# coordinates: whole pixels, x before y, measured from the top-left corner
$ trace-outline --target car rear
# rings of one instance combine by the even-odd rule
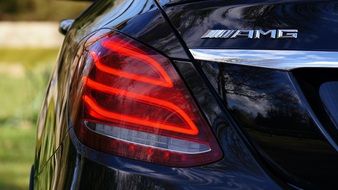
[[[333,1],[216,1],[145,1],[138,4],[128,0],[120,4],[97,2],[79,18],[66,38],[76,47],[68,72],[65,102],[67,132],[51,160],[56,164],[57,177],[53,180],[54,187],[88,189],[320,189],[337,189],[335,180],[338,169],[337,122],[337,53],[336,38],[337,30],[337,3]],[[130,11],[129,16],[123,14]]]

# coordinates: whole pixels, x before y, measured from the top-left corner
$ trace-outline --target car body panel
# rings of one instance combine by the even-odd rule
[[[329,37],[335,33],[335,5],[333,1],[286,1],[282,3],[274,1],[174,1],[165,0],[157,2],[152,0],[136,1],[129,0],[115,1],[100,0],[96,2],[77,18],[66,37],[50,82],[39,120],[36,154],[34,165],[34,185],[36,189],[270,189],[286,189],[317,186],[307,181],[316,177],[316,173],[305,179],[299,176],[309,172],[309,166],[319,163],[315,160],[325,158],[327,163],[310,169],[319,172],[335,163],[336,153],[321,134],[308,111],[309,106],[304,104],[306,98],[301,96],[302,86],[297,86],[300,75],[288,72],[227,64],[216,62],[194,60],[188,48],[251,49],[336,50],[335,39]],[[70,110],[68,106],[69,94],[76,66],[80,62],[84,43],[90,38],[110,31],[118,31],[156,50],[171,59],[212,129],[224,153],[223,159],[212,164],[188,168],[179,168],[163,166],[101,153],[83,145],[78,140],[69,121]],[[234,39],[230,40],[218,39],[203,39],[199,38],[209,29],[226,28],[254,29],[261,28],[268,29],[292,27],[299,29],[300,35],[297,40],[263,40]],[[272,107],[284,112],[292,111],[292,115],[283,116],[279,113],[272,117],[266,115]],[[298,153],[287,155],[288,138],[293,139],[296,143],[292,150]],[[277,139],[272,145],[271,135],[285,134],[286,139]],[[321,26],[331,25],[324,34],[320,28],[311,28],[314,24]],[[328,173],[321,173],[328,176],[326,180],[331,180],[335,169],[333,166]],[[261,117],[264,121],[259,121],[252,117],[252,113]],[[271,129],[265,126],[278,123],[278,127]],[[254,138],[255,130],[262,133]],[[319,185],[327,182],[321,178]],[[315,151],[317,157],[310,157]],[[248,132],[247,127],[254,130]],[[226,89],[236,86],[234,89]],[[293,20],[288,17],[297,18]],[[296,164],[301,161],[301,165]]]
[[[216,0],[214,1],[199,1],[172,6],[164,4],[163,8],[173,25],[181,35],[188,48],[193,49],[207,48],[210,49],[214,48],[219,49],[238,49],[301,50],[321,50],[332,51],[337,50],[337,42],[335,37],[338,33],[336,21],[338,17],[336,7],[337,1],[321,0],[314,1],[302,0],[279,1],[269,0],[229,1]],[[254,39],[239,38],[233,39],[200,39],[210,29],[225,29],[242,30],[247,29],[251,30],[258,29],[266,30],[273,29],[298,29],[298,39],[272,39],[268,38]]]
[[[333,148],[322,134],[311,115],[309,113],[306,101],[296,88],[297,83],[292,79],[292,75],[288,72],[268,69],[211,62],[202,62],[202,67],[204,71],[226,106],[229,111],[238,124],[248,135],[264,157],[273,165],[275,170],[281,170],[277,173],[284,173],[290,181],[310,187],[316,187],[313,183],[317,182],[327,187],[334,187],[335,183],[334,180],[337,169],[337,151]]]
[[[109,1],[94,4],[77,19],[65,38],[64,43],[57,62],[56,67],[51,78],[41,113],[39,119],[38,126],[36,154],[36,168],[43,167],[44,163],[50,158],[59,146],[68,129],[67,122],[68,111],[66,105],[72,78],[76,64],[79,60],[81,51],[81,46],[88,37],[96,33],[100,29],[102,31],[116,29],[122,26],[126,26],[126,34],[129,25],[124,22],[130,21],[132,17],[143,13],[150,9],[154,9],[154,4],[151,5],[152,1],[144,1],[144,4],[134,3],[127,1],[128,6],[124,9],[124,14],[118,12],[114,14],[111,12],[112,7],[125,7],[123,3],[117,5]],[[139,30],[134,36],[140,38],[146,32],[149,25],[156,29],[157,26],[162,29],[168,31],[166,22],[159,16],[155,16],[153,20],[145,19],[151,23],[148,25],[141,25],[144,27],[143,32]],[[155,39],[160,41],[155,41],[148,44],[162,44],[160,40],[172,41],[173,50],[180,49],[180,45],[176,40],[176,46],[174,34],[168,33]],[[184,51],[181,50],[176,53],[171,53],[183,59],[186,56]],[[170,49],[161,48],[165,54],[171,55]],[[153,15],[155,14],[160,15],[159,11],[150,13],[145,13],[147,18],[147,14]],[[144,19],[138,21],[144,24]],[[132,10],[128,13],[128,7]],[[133,35],[130,31],[129,36]],[[111,15],[116,15],[115,17]]]
[[[318,84],[322,77],[323,73],[327,73],[328,69],[321,72],[316,67],[326,67],[317,61],[316,65],[310,65],[311,59],[316,60],[315,51],[335,53],[337,49],[336,42],[337,1],[304,1],[300,0],[280,1],[253,1],[209,1],[161,1],[162,8],[188,48],[200,51],[201,55],[195,56],[207,77],[235,121],[244,131],[263,157],[281,174],[285,174],[287,180],[308,188],[315,187],[335,188],[334,179],[336,175],[338,155],[337,148],[337,131],[326,114],[324,109],[318,109],[321,105],[320,100],[316,100]],[[227,38],[216,37],[212,38],[201,38],[209,30],[260,30],[267,31],[274,29],[298,29],[298,38],[274,38],[266,37],[257,39],[245,37]],[[281,71],[282,67],[278,67],[278,61],[271,61],[271,66],[266,63],[259,65],[261,61],[268,61],[273,60],[277,57],[282,58],[292,53],[291,51],[307,54],[307,58],[300,56],[288,57],[296,62],[302,58],[308,59],[308,66],[304,63],[296,72],[292,68],[292,62],[289,63],[291,72]],[[234,50],[228,54],[221,54],[219,62],[210,55],[208,50],[213,51]],[[335,75],[337,64],[333,58],[331,73],[327,80],[336,81],[338,79]],[[250,60],[243,66],[241,61],[245,62],[247,57],[242,52],[246,52],[254,61],[250,67]],[[264,57],[263,50],[269,50],[271,58]],[[303,68],[314,67],[311,72],[306,75]],[[271,50],[275,50],[277,54],[273,55]],[[303,91],[310,88],[312,84],[311,90]],[[251,54],[257,54],[256,58]],[[316,106],[312,103],[316,101]]]

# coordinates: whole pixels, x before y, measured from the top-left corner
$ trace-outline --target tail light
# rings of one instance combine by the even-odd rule
[[[218,160],[222,157],[222,153],[208,125],[183,82],[168,58],[137,42],[118,33],[110,33],[89,43],[85,48],[82,64],[78,64],[79,74],[74,77],[71,99],[72,121],[77,136],[82,143],[96,150],[124,157],[166,165],[180,167],[194,166],[213,162]]]

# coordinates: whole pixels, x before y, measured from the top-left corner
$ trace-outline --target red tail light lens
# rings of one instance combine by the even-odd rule
[[[189,92],[168,58],[141,44],[131,39],[116,33],[111,33],[96,40],[86,47],[83,65],[79,64],[79,75],[75,75],[75,82],[72,91],[72,119],[76,134],[82,143],[99,151],[116,155],[170,166],[183,167],[205,164],[219,160],[223,155],[207,123],[204,119]]]

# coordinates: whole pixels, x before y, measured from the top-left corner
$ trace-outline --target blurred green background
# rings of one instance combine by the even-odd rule
[[[79,12],[83,10],[88,6],[88,2],[82,2],[78,0],[77,1],[65,0],[0,0],[0,20],[23,21],[57,21],[66,17],[71,18],[78,16]]]
[[[59,47],[27,47],[23,46],[17,47],[11,47],[1,46],[1,39],[0,41],[0,189],[28,189],[30,167],[33,162],[35,141],[36,123],[40,108],[44,97],[45,91],[50,75],[51,71],[55,64]],[[64,18],[75,18],[83,10],[88,6],[89,3],[39,0],[0,0],[0,24],[5,21],[15,25],[17,21],[24,21],[28,23],[34,21],[54,22]],[[0,28],[0,34],[5,31]],[[9,38],[16,38],[12,34]],[[57,26],[54,31],[58,31]]]

